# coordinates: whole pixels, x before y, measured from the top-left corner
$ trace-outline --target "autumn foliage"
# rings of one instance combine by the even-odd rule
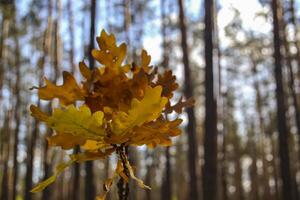
[[[115,152],[118,156],[119,161],[113,177],[107,180],[105,184],[105,192],[109,191],[114,179],[119,176],[128,182],[128,178],[134,178],[141,187],[148,188],[140,179],[136,178],[128,160],[125,149],[130,145],[135,146],[147,145],[150,149],[160,145],[169,147],[172,143],[171,137],[181,135],[180,125],[182,119],[169,120],[167,116],[174,112],[181,113],[184,106],[193,106],[193,100],[182,101],[182,97],[176,104],[171,101],[174,91],[179,87],[171,70],[163,70],[156,67],[150,66],[151,56],[143,49],[139,63],[124,63],[126,56],[126,44],[117,45],[115,36],[102,31],[100,37],[96,37],[99,48],[92,51],[92,57],[102,65],[92,70],[83,62],[79,63],[80,72],[84,79],[80,84],[75,79],[69,72],[63,72],[63,85],[56,85],[45,78],[45,85],[37,88],[39,98],[45,100],[59,99],[60,106],[54,109],[52,114],[43,113],[37,106],[31,105],[30,109],[33,117],[43,122],[49,127],[54,130],[53,135],[47,138],[49,146],[58,146],[65,150],[80,146],[81,153],[70,155],[70,160],[57,166],[53,176],[36,186],[31,192],[37,192],[43,190],[47,185],[51,184],[62,171],[73,163],[91,160],[103,159]],[[106,193],[98,198],[105,198]]]

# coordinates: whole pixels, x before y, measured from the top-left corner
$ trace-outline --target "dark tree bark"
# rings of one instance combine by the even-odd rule
[[[2,14],[1,30],[0,41],[0,92],[0,104],[2,100],[2,92],[4,76],[5,63],[4,60],[5,62],[4,56],[5,58],[6,47],[5,42],[8,37],[8,34],[11,18],[10,14],[11,16],[12,5],[2,5],[4,10]]]
[[[256,104],[255,106],[258,117],[259,125],[259,136],[258,134],[259,142],[259,154],[261,158],[263,166],[262,165],[263,171],[263,175],[262,179],[263,183],[263,199],[267,199],[271,198],[268,175],[267,164],[265,150],[265,124],[263,114],[263,99],[261,95],[260,86],[258,81],[256,79],[253,86],[255,90],[256,96]],[[252,73],[254,77],[257,75],[257,65],[253,58],[252,63]]]
[[[69,41],[70,46],[69,53],[69,60],[71,71],[74,75],[76,68],[74,61],[74,54],[75,46],[74,41],[75,37],[74,26],[74,19],[73,12],[72,1],[70,0],[68,0],[67,5],[68,19],[68,23]]]
[[[32,198],[32,193],[30,193],[30,189],[31,190],[33,186],[32,181],[33,169],[34,155],[34,151],[36,144],[37,137],[39,130],[39,125],[38,121],[34,120],[33,127],[31,135],[28,140],[27,145],[28,150],[27,151],[26,169],[25,182],[25,193],[24,198],[27,200],[31,200]],[[52,28],[52,12],[53,11],[49,10],[48,11],[47,27],[44,33],[43,44],[43,53],[38,62],[39,77],[42,77],[44,73],[44,69],[46,57],[48,56],[49,49],[50,35]],[[40,107],[40,101],[38,98],[37,106]],[[42,83],[42,79],[40,79],[39,84],[41,87]]]
[[[3,174],[1,182],[1,194],[0,199],[3,200],[9,199],[9,186],[8,188],[9,182],[8,165],[10,152],[11,128],[10,126],[12,118],[12,110],[7,111],[7,115],[5,117],[3,128],[1,129],[1,133],[3,141],[3,151],[4,151],[2,156],[3,162]]]
[[[217,132],[217,111],[214,81],[213,56],[213,29],[214,25],[213,22],[214,4],[213,0],[205,0],[205,57],[205,64],[206,62],[205,71],[205,122],[204,145],[204,162],[203,185],[203,192],[204,200],[215,200],[217,196]]]
[[[33,169],[34,153],[37,136],[38,132],[39,132],[38,123],[37,121],[34,121],[33,128],[31,135],[31,136],[28,137],[27,146],[26,168],[25,183],[25,193],[24,198],[27,200],[31,200],[32,198],[32,193],[30,193],[30,189],[31,190],[33,185],[32,182]],[[40,106],[40,100],[38,100],[37,106]]]
[[[48,9],[47,29],[45,32],[45,43],[43,46],[44,55],[41,58],[41,67],[44,67],[46,62],[46,55],[48,55],[51,51],[50,49],[52,41],[53,35],[52,37],[53,29],[52,11],[53,9],[53,0],[48,0],[47,10]],[[48,150],[49,148],[48,143],[44,137],[45,144],[44,142],[43,157],[43,164],[42,162],[44,172],[43,179],[44,180],[48,178],[51,172],[51,163],[48,161],[52,159],[47,158],[50,156]],[[53,186],[48,186],[50,187],[45,188],[42,193],[42,198],[43,200],[47,200],[52,198],[52,194],[51,189],[52,191]],[[46,132],[46,137],[50,135],[52,130],[48,128]],[[48,111],[51,112],[51,105],[50,102],[47,106]],[[54,81],[56,81],[55,78]],[[57,68],[59,67],[54,67]]]
[[[69,41],[70,48],[69,51],[69,60],[71,71],[74,75],[76,71],[76,67],[74,61],[75,51],[74,53],[75,48],[74,41],[75,36],[74,27],[74,19],[72,2],[73,1],[69,0],[67,2],[68,21]],[[70,187],[70,191],[71,199],[75,200],[79,199],[80,185],[80,165],[79,163],[75,163],[73,166],[73,187]],[[73,149],[74,154],[79,153],[80,149],[80,147],[78,146]]]
[[[96,194],[94,181],[93,162],[94,161],[87,161],[85,164],[86,175],[85,180],[85,199],[88,200],[92,200],[95,198]],[[91,52],[94,48],[95,30],[96,13],[96,9],[97,3],[96,5],[96,0],[91,0],[90,15],[90,35],[89,52],[88,57],[89,55],[89,63],[90,69],[93,69],[95,64],[94,61],[93,56],[92,58]]]
[[[287,37],[286,37],[288,33],[286,29],[286,25],[288,25],[283,20],[284,27],[282,31],[283,33],[283,41],[285,52],[285,57],[286,63],[288,70],[288,85],[290,93],[291,93],[293,106],[295,110],[295,116],[294,114],[297,129],[297,133],[300,138],[300,113],[298,99],[297,94],[295,90],[295,86],[296,88],[293,66],[293,57],[290,51],[290,44],[287,40]],[[292,18],[296,17],[292,15]],[[300,139],[299,141],[299,147],[300,145]],[[291,21],[295,21],[294,19]],[[300,155],[299,153],[299,157],[300,159]],[[297,23],[295,22],[294,22],[295,24]],[[290,0],[292,1],[294,0]]]
[[[132,57],[132,53],[131,42],[130,34],[131,18],[131,9],[130,11],[131,4],[131,0],[123,0],[124,12],[123,16],[124,16],[123,26],[125,37],[125,41],[127,45],[127,58],[129,61]]]
[[[160,2],[161,16],[161,28],[162,42],[163,54],[162,58],[163,58],[162,62],[162,67],[166,69],[169,68],[169,58],[168,45],[166,31],[167,27],[166,22],[166,16],[165,9],[166,5],[165,4],[166,0],[161,0]],[[167,147],[165,151],[166,162],[165,165],[165,172],[161,189],[161,199],[164,200],[171,200],[172,194],[172,188],[171,173],[170,156],[169,147]]]
[[[171,200],[172,194],[172,187],[171,189],[172,184],[171,177],[171,173],[170,156],[169,148],[168,146],[165,150],[166,163],[165,166],[165,171],[162,183],[161,192],[161,200]]]
[[[298,71],[297,76],[298,74],[298,79],[300,79],[300,44],[298,40],[299,27],[298,26],[296,13],[295,4],[295,0],[289,0],[290,6],[290,13],[291,17],[290,20],[294,28],[294,43],[293,41],[295,48],[296,46],[296,51],[294,56],[295,56],[298,66]]]
[[[282,62],[281,45],[282,39],[280,24],[281,13],[279,12],[280,8],[279,0],[272,0],[272,4],[273,22],[273,32],[274,36],[273,40],[274,44],[275,75],[276,85],[276,91],[277,113],[277,122],[279,137],[279,151],[280,163],[281,175],[283,188],[283,192],[282,199],[288,199],[293,200],[291,180],[290,163],[288,144],[288,131],[286,121],[286,105],[284,92],[283,85],[282,66]]]
[[[14,118],[15,122],[14,139],[14,148],[13,153],[14,151],[13,162],[13,176],[12,187],[13,189],[12,194],[12,198],[16,200],[17,194],[17,190],[19,171],[19,165],[17,160],[18,152],[19,138],[19,134],[21,119],[21,96],[20,92],[21,80],[20,67],[21,69],[21,55],[19,42],[18,33],[16,32],[14,37],[15,47],[15,63],[16,77],[16,81],[14,90],[15,94],[15,99],[16,97],[15,103]],[[14,16],[14,26],[16,26],[16,16]],[[15,12],[15,9],[12,11]]]
[[[186,131],[188,135],[188,165],[190,190],[189,193],[189,199],[198,199],[197,184],[196,162],[197,158],[197,154],[196,131],[196,121],[194,107],[186,108],[186,110],[188,117],[188,123]],[[193,96],[193,88],[191,78],[190,63],[188,55],[187,32],[185,17],[184,10],[183,0],[178,0],[179,12],[179,17],[181,36],[181,46],[183,55],[182,60],[184,67],[184,94],[187,99]]]

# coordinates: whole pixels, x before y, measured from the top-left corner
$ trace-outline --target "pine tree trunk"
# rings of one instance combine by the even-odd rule
[[[94,199],[96,195],[94,181],[93,162],[94,161],[87,161],[85,164],[86,175],[85,180],[85,200],[92,200]],[[89,55],[89,63],[90,69],[93,69],[94,67],[94,60],[91,54],[91,52],[94,48],[95,30],[96,13],[96,9],[97,3],[96,5],[96,0],[91,0],[90,15],[90,35],[89,52],[88,57]]]
[[[43,45],[43,54],[44,54],[41,58],[41,67],[44,68],[46,62],[46,58],[49,53],[50,55],[51,49],[52,38],[53,28],[53,21],[52,16],[53,4],[53,0],[48,0],[48,4],[47,7],[48,11],[47,28],[45,32],[45,42]],[[46,136],[43,141],[44,141],[43,158],[43,164],[42,162],[43,168],[43,180],[47,179],[49,176],[51,172],[51,165],[48,160],[52,160],[48,158],[50,155],[48,151],[49,149],[48,143],[45,138],[51,134],[51,129],[48,128],[46,132]],[[42,198],[43,200],[47,200],[52,198],[52,194],[51,189],[52,191],[53,186],[48,186],[50,187],[45,188],[42,193]],[[51,104],[50,102],[47,106],[48,111],[51,112]]]
[[[74,19],[73,12],[72,1],[70,0],[67,1],[68,22],[69,40],[70,49],[69,50],[69,62],[72,74],[75,74],[76,70],[76,67],[74,61],[74,53],[75,48],[74,43],[75,34],[74,29]],[[75,163],[73,166],[73,187],[70,187],[70,191],[71,199],[76,200],[80,199],[79,198],[80,186],[80,165],[79,163]],[[79,145],[78,147],[73,148],[73,152],[76,154],[79,153],[80,149]]]
[[[280,200],[281,195],[281,191],[280,190],[278,181],[279,177],[277,159],[278,154],[276,142],[273,136],[269,139],[271,140],[272,152],[271,152],[273,157],[272,162],[273,168],[274,184],[275,191],[274,194],[274,200]]]
[[[188,117],[188,123],[186,131],[188,135],[188,166],[190,191],[189,192],[189,199],[198,199],[197,184],[197,176],[196,169],[197,153],[196,130],[196,121],[194,107],[186,108],[186,110]],[[185,17],[184,10],[183,0],[178,0],[179,12],[179,16],[181,36],[181,46],[183,55],[182,60],[184,67],[184,93],[186,99],[193,97],[193,87],[191,79],[190,63],[188,55],[187,32]]]
[[[4,75],[5,61],[4,63],[5,57],[6,47],[5,43],[6,39],[8,36],[9,27],[10,23],[10,15],[9,11],[11,10],[10,5],[3,8],[5,8],[7,7],[7,11],[2,13],[1,33],[0,42],[0,92],[0,104],[2,100],[2,91],[3,85]]]
[[[253,122],[252,123],[250,129],[249,136],[249,140],[251,140],[251,148],[249,153],[250,153],[252,161],[251,163],[250,170],[251,188],[251,200],[258,200],[260,199],[259,192],[259,186],[257,168],[257,148],[256,143],[255,130]]]
[[[293,59],[291,54],[290,51],[290,46],[286,36],[287,34],[285,28],[283,30],[283,41],[285,52],[285,58],[288,69],[288,86],[292,97],[292,101],[294,109],[295,109],[295,114],[294,114],[297,130],[298,137],[300,138],[300,113],[297,95],[295,89],[296,85],[294,80],[295,80],[293,68],[292,63]],[[299,148],[300,146],[300,140],[298,140],[299,142]],[[299,155],[299,161],[300,159],[300,153]],[[286,25],[284,21],[284,25]]]
[[[234,147],[234,160],[233,160],[235,168],[235,179],[236,191],[236,195],[237,199],[241,200],[245,199],[244,197],[244,193],[242,181],[242,175],[241,158],[241,154],[240,141],[238,136],[237,133],[234,133],[235,135],[233,139],[234,139],[233,143]]]
[[[258,116],[259,122],[259,137],[258,135],[259,143],[259,154],[261,158],[263,166],[262,165],[263,171],[263,178],[262,176],[263,182],[263,199],[269,199],[271,194],[270,193],[269,181],[268,176],[267,164],[265,150],[265,125],[262,108],[263,102],[258,81],[255,81],[253,86],[255,90],[256,96],[256,111]],[[252,69],[252,74],[254,78],[257,74],[257,65],[253,60]]]
[[[171,200],[172,196],[172,186],[171,175],[170,154],[169,147],[167,147],[165,151],[165,156],[166,160],[165,167],[165,171],[162,184],[162,193],[161,199],[164,200]],[[169,60],[168,47],[166,31],[166,22],[165,5],[165,1],[163,0],[160,1],[161,15],[161,30],[162,40],[163,54],[162,59],[163,57],[162,63],[162,67],[166,69],[169,68]]]
[[[21,68],[20,57],[20,52],[19,39],[17,34],[16,32],[14,37],[15,43],[15,56],[16,54],[15,60],[16,80],[15,87],[15,91],[14,89],[16,99],[15,103],[14,118],[15,122],[14,139],[14,143],[13,170],[13,174],[12,189],[13,187],[12,198],[16,199],[18,191],[17,190],[19,171],[19,165],[17,159],[18,154],[19,136],[19,132],[21,120],[21,96],[20,91],[21,81],[20,66]],[[16,18],[14,21],[14,25],[16,25]]]
[[[216,99],[214,83],[213,55],[213,26],[214,28],[213,20],[213,16],[214,4],[213,0],[205,0],[205,57],[205,64],[206,62],[205,71],[205,122],[204,145],[204,161],[203,186],[203,190],[204,200],[215,200],[217,196],[217,132],[217,116]]]
[[[298,26],[296,13],[295,4],[295,0],[291,0],[289,1],[290,5],[291,19],[291,23],[293,24],[294,28],[294,42],[293,42],[296,49],[295,56],[298,66],[298,71],[297,76],[298,74],[298,78],[300,81],[300,44],[298,40],[299,27]]]
[[[286,121],[286,105],[284,92],[283,87],[282,65],[281,44],[280,25],[280,21],[281,16],[279,11],[280,7],[278,0],[272,0],[273,23],[274,45],[275,74],[276,86],[277,115],[277,122],[279,137],[279,149],[280,165],[282,181],[283,189],[283,194],[282,199],[288,199],[293,200],[291,182],[290,161],[289,157],[288,140],[288,131]]]
[[[68,19],[68,23],[69,41],[70,48],[69,51],[69,60],[71,71],[74,75],[76,68],[74,61],[74,53],[75,47],[74,40],[75,36],[74,27],[74,19],[73,12],[72,1],[70,0],[68,0],[67,5]]]
[[[10,144],[11,136],[10,138],[11,132],[11,126],[10,126],[12,118],[12,110],[9,110],[6,115],[3,127],[1,131],[3,136],[3,158],[3,174],[1,182],[1,194],[0,199],[3,200],[9,199],[9,186],[8,188],[9,182],[9,173],[8,166],[10,151]]]
[[[33,169],[34,157],[34,151],[36,144],[37,137],[39,130],[39,125],[38,121],[35,120],[33,125],[33,129],[31,135],[31,136],[28,141],[27,146],[28,150],[27,151],[26,170],[25,185],[25,192],[24,199],[28,200],[32,199],[32,193],[30,193],[30,189],[31,190],[33,185],[32,182]],[[39,77],[43,76],[46,58],[48,55],[49,50],[50,34],[52,30],[52,11],[47,10],[49,11],[47,19],[47,27],[44,33],[43,44],[42,43],[43,49],[43,53],[41,57],[40,57],[37,66],[38,64]],[[42,79],[40,78],[39,85],[40,87],[42,84]],[[40,101],[38,98],[37,106],[40,107]],[[51,4],[50,7],[52,7]]]

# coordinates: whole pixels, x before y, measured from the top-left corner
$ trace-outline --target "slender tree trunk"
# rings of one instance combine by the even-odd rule
[[[48,157],[50,156],[48,152],[49,146],[48,147],[48,142],[45,141],[44,145],[43,158],[43,169],[44,171],[43,180],[47,179],[49,176],[51,168],[51,164],[49,162],[50,159]],[[50,186],[45,188],[42,193],[42,198],[43,200],[47,200],[51,199],[52,195],[52,192],[51,192],[53,185]],[[49,129],[48,129],[46,134],[47,136],[51,134],[51,130]],[[48,107],[50,111],[51,107],[50,104]]]
[[[215,200],[217,192],[217,112],[215,91],[214,82],[213,56],[213,16],[214,4],[213,0],[205,0],[205,57],[205,61],[206,65],[205,70],[205,118],[204,153],[204,163],[203,186],[203,190],[204,200]]]
[[[13,180],[12,184],[13,190],[13,199],[16,199],[18,191],[17,190],[19,171],[19,165],[17,160],[18,154],[19,138],[19,134],[21,119],[21,107],[20,109],[21,103],[20,88],[21,82],[20,77],[21,79],[20,68],[20,53],[19,49],[20,49],[18,36],[17,35],[15,39],[16,45],[16,51],[15,49],[16,57],[16,82],[15,91],[16,99],[15,110],[15,114],[14,119],[16,124],[14,134],[14,150],[13,167],[14,165],[13,172]]]
[[[218,103],[217,101],[218,109],[217,113],[218,115],[218,120],[217,118],[218,124],[218,125],[223,128],[218,129],[219,136],[220,134],[222,138],[222,152],[220,162],[220,172],[220,176],[221,188],[222,192],[219,192],[222,200],[226,200],[228,199],[227,186],[227,159],[226,153],[227,155],[226,147],[227,145],[226,132],[224,128],[224,112],[225,108],[224,101],[226,98],[226,94],[222,91],[221,87],[223,83],[222,74],[222,70],[221,61],[222,53],[220,47],[219,33],[217,17],[217,10],[216,5],[218,1],[214,4],[214,12],[215,10],[214,20],[216,41],[216,45],[215,46],[217,50],[218,62]]]
[[[286,121],[286,105],[284,92],[283,87],[282,64],[281,45],[280,24],[281,18],[279,10],[280,6],[278,0],[272,0],[273,23],[274,45],[275,74],[276,86],[277,115],[277,121],[279,136],[279,152],[281,173],[283,188],[283,194],[282,199],[288,199],[293,200],[291,182],[290,161],[289,157],[288,140],[288,131]]]
[[[150,163],[151,164],[147,163],[147,171],[145,179],[145,183],[148,185],[152,185],[153,175],[152,171],[153,169],[154,161],[154,157],[153,153],[149,152],[149,150],[147,150],[146,155],[146,159],[152,158],[152,162]],[[153,196],[152,194],[153,192],[149,190],[144,191],[146,192],[145,199],[148,200],[152,200]]]
[[[75,36],[74,27],[74,19],[73,12],[72,1],[70,0],[68,0],[67,5],[68,19],[68,23],[69,41],[70,48],[69,51],[69,60],[71,71],[74,75],[76,68],[74,61],[74,53],[75,47],[74,40]]]
[[[93,163],[93,161],[87,161],[85,164],[86,175],[85,180],[85,199],[88,200],[93,200],[95,197],[96,196],[94,180]],[[96,5],[96,0],[91,0],[90,15],[90,35],[89,52],[88,57],[89,55],[89,63],[90,69],[93,69],[94,67],[94,60],[91,54],[91,52],[94,48],[95,30],[96,13],[96,9],[97,3]]]
[[[293,23],[294,29],[294,42],[293,42],[296,49],[295,56],[298,66],[298,71],[297,76],[298,74],[298,78],[300,81],[300,44],[298,40],[299,27],[298,26],[296,13],[295,4],[295,0],[291,0],[289,1],[290,5],[291,21],[292,25]]]
[[[31,136],[28,140],[27,146],[28,150],[27,151],[27,155],[26,166],[27,166],[25,182],[25,192],[24,199],[28,200],[32,199],[32,193],[29,192],[32,188],[33,163],[34,161],[34,151],[36,144],[37,137],[39,130],[39,125],[38,121],[35,120],[33,125],[33,129],[31,135]],[[48,54],[50,42],[50,35],[52,28],[52,12],[53,11],[49,10],[48,11],[47,27],[44,33],[43,44],[42,43],[43,49],[43,53],[38,62],[39,77],[42,77],[44,73],[45,61]],[[42,79],[40,79],[39,84],[41,87],[42,83]],[[39,108],[40,104],[40,100],[38,100],[37,105]]]
[[[48,0],[48,4],[47,6],[48,11],[47,28],[45,31],[45,40],[43,46],[43,55],[40,60],[41,60],[40,65],[41,69],[45,68],[44,67],[46,63],[46,59],[47,55],[52,51],[50,49],[52,41],[53,23],[52,16],[53,4],[53,0]],[[50,172],[51,168],[51,164],[49,162],[50,159],[48,157],[50,156],[48,150],[49,149],[48,142],[46,142],[46,138],[45,139],[43,153],[43,164],[42,162],[44,174],[43,175],[43,180],[44,180],[49,177]],[[52,194],[51,190],[53,186],[48,186],[50,187],[45,188],[42,193],[42,199],[45,200],[51,199],[52,195]],[[48,128],[46,132],[46,137],[51,134],[51,130]],[[48,111],[51,112],[51,104],[49,103],[47,107]],[[42,74],[43,72],[43,70],[42,69]]]
[[[16,99],[15,103],[15,107],[14,118],[15,122],[14,139],[14,144],[13,171],[13,177],[12,186],[13,190],[12,195],[12,199],[16,199],[18,191],[17,191],[19,171],[19,165],[17,159],[18,154],[19,136],[19,132],[21,120],[21,93],[20,95],[21,88],[20,90],[21,82],[21,74],[20,69],[21,65],[20,60],[20,52],[19,39],[17,34],[16,32],[14,37],[15,43],[15,67],[16,73],[15,94]],[[16,26],[16,19],[14,19],[14,23]]]
[[[222,148],[222,158],[221,162],[222,162],[221,173],[221,177],[222,193],[222,200],[228,200],[227,185],[227,163],[226,148],[227,144],[226,142],[225,131],[223,131],[223,135]]]
[[[240,141],[238,136],[236,132],[233,134],[235,134],[233,139],[234,151],[234,160],[233,160],[235,168],[235,179],[236,191],[236,195],[237,199],[241,200],[245,199],[244,196],[244,191],[242,181],[242,175],[241,158],[241,154]]]
[[[161,192],[161,200],[171,200],[172,196],[171,179],[171,174],[170,159],[170,155],[169,148],[168,146],[165,150],[166,163],[165,166],[165,171],[162,183]]]
[[[8,37],[8,33],[10,21],[9,10],[11,10],[10,6],[5,6],[8,7],[7,11],[2,13],[1,33],[0,42],[0,104],[2,100],[2,92],[4,76],[4,71],[5,65],[4,61],[5,56],[6,48],[5,42],[7,37]]]
[[[165,151],[166,162],[165,165],[165,173],[163,178],[162,189],[162,193],[161,199],[164,200],[171,200],[172,196],[172,188],[171,173],[170,156],[169,147],[167,147]],[[163,0],[160,1],[161,15],[161,26],[162,42],[163,54],[162,67],[166,69],[169,68],[169,60],[168,47],[166,31],[166,24],[165,19],[166,21],[165,6],[165,1]]]
[[[38,123],[37,121],[34,121],[33,128],[31,135],[31,137],[29,136],[27,140],[27,149],[26,166],[25,185],[25,193],[24,198],[27,200],[31,200],[32,198],[32,193],[30,193],[30,191],[32,188],[32,181],[33,169],[34,153],[37,136],[38,132],[39,132]],[[40,106],[40,100],[38,100],[37,106]]]
[[[188,165],[190,190],[189,193],[189,199],[198,199],[197,184],[197,176],[196,169],[197,153],[196,130],[196,121],[194,107],[186,108],[186,110],[188,117],[187,133],[188,135]],[[184,67],[184,94],[187,99],[193,96],[193,87],[191,79],[190,63],[188,55],[187,32],[185,17],[184,10],[183,0],[178,0],[179,12],[179,16],[181,36],[181,46],[183,55],[182,60]]]
[[[293,59],[291,54],[290,51],[290,46],[286,36],[287,35],[286,30],[284,27],[283,32],[283,41],[285,52],[285,58],[288,69],[288,83],[289,89],[291,93],[293,106],[295,110],[295,119],[297,130],[298,137],[300,138],[300,113],[297,95],[295,89],[296,85],[294,80],[295,80],[293,68],[292,63]],[[299,142],[299,148],[300,146],[300,140],[298,140]],[[284,25],[287,25],[284,23],[283,21]],[[299,153],[299,157],[300,159],[300,155]]]
[[[256,111],[258,115],[259,123],[259,137],[258,135],[259,141],[259,150],[263,166],[262,165],[263,171],[263,194],[263,199],[269,199],[271,194],[270,193],[269,180],[267,174],[268,174],[266,157],[265,150],[265,125],[264,121],[262,108],[263,102],[262,98],[258,81],[255,81],[254,83],[254,87],[256,95]],[[252,68],[252,73],[254,77],[257,75],[257,64],[254,62],[253,61]]]
[[[297,95],[295,89],[294,73],[292,63],[292,59],[290,51],[290,47],[288,42],[286,38],[285,29],[283,31],[283,36],[284,34],[283,40],[285,51],[285,57],[288,69],[288,85],[292,98],[292,103],[295,110],[295,114],[294,114],[297,130],[298,138],[300,138],[300,113]],[[293,182],[292,184],[294,189],[293,190],[294,198],[297,199],[298,191],[297,185],[296,176],[292,176],[293,178]],[[300,152],[298,152],[298,160],[300,160]],[[298,140],[298,145],[300,148],[300,140]],[[293,171],[296,171],[291,169],[291,173],[294,174]]]
[[[251,141],[250,145],[251,145],[250,153],[252,161],[251,163],[250,170],[251,188],[251,197],[250,199],[254,200],[258,200],[260,199],[259,192],[258,184],[259,184],[258,180],[257,167],[257,150],[255,133],[253,121],[250,126],[249,139]]]
[[[68,0],[67,3],[68,20],[69,40],[70,47],[69,52],[69,60],[71,71],[74,75],[76,71],[76,67],[74,61],[74,49],[75,51],[74,40],[75,36],[74,29],[74,19],[73,12],[72,1],[70,0]],[[80,183],[80,165],[79,163],[75,163],[73,166],[73,187],[70,187],[70,191],[71,199],[75,200],[79,199]],[[80,149],[79,145],[72,150],[76,153],[74,154],[79,153]]]
[[[127,46],[127,55],[128,55],[127,59],[130,61],[131,58],[132,60],[132,55],[131,40],[130,35],[131,17],[131,0],[125,0],[123,1],[124,5],[124,20],[123,24],[124,28],[125,39]]]
[[[7,113],[7,114],[5,117],[4,125],[2,130],[3,140],[5,142],[3,148],[4,153],[3,156],[3,174],[1,182],[1,197],[0,199],[3,200],[9,199],[9,189],[8,184],[9,186],[9,180],[8,165],[10,152],[11,128],[10,123],[11,125],[12,115],[11,117],[12,112],[10,109]]]
[[[169,66],[169,52],[168,50],[169,44],[167,40],[167,20],[165,8],[166,8],[166,1],[164,0],[160,0],[161,19],[161,26],[162,44],[163,51],[162,60],[162,64],[161,62],[162,67],[168,68]]]

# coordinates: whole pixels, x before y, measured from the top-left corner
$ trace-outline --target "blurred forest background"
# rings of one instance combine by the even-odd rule
[[[143,46],[153,58],[152,64],[174,70],[181,85],[181,93],[186,97],[193,96],[196,101],[195,107],[187,109],[183,116],[185,120],[182,126],[183,134],[174,140],[174,146],[167,148],[147,149],[143,147],[132,149],[130,161],[136,168],[136,175],[152,187],[151,191],[141,189],[134,183],[130,185],[130,200],[198,200],[244,200],[293,200],[300,199],[300,14],[300,2],[296,0],[174,0],[72,0],[0,0],[0,15],[0,200],[25,199],[89,200],[102,191],[103,181],[112,174],[116,161],[113,157],[107,160],[96,161],[91,164],[76,164],[59,177],[56,182],[41,193],[31,194],[30,189],[38,182],[51,175],[56,164],[67,158],[68,151],[63,153],[57,148],[49,149],[45,138],[52,132],[30,116],[29,105],[33,102],[51,111],[51,104],[38,100],[36,92],[28,89],[33,86],[42,85],[44,75],[58,83],[62,82],[61,72],[65,70],[73,72],[79,79],[78,62],[84,59],[89,62],[90,50],[94,48],[95,38],[104,27],[106,31],[115,33],[119,42],[126,42],[129,47],[130,59],[134,61]],[[115,187],[107,199],[117,199],[117,192]]]

